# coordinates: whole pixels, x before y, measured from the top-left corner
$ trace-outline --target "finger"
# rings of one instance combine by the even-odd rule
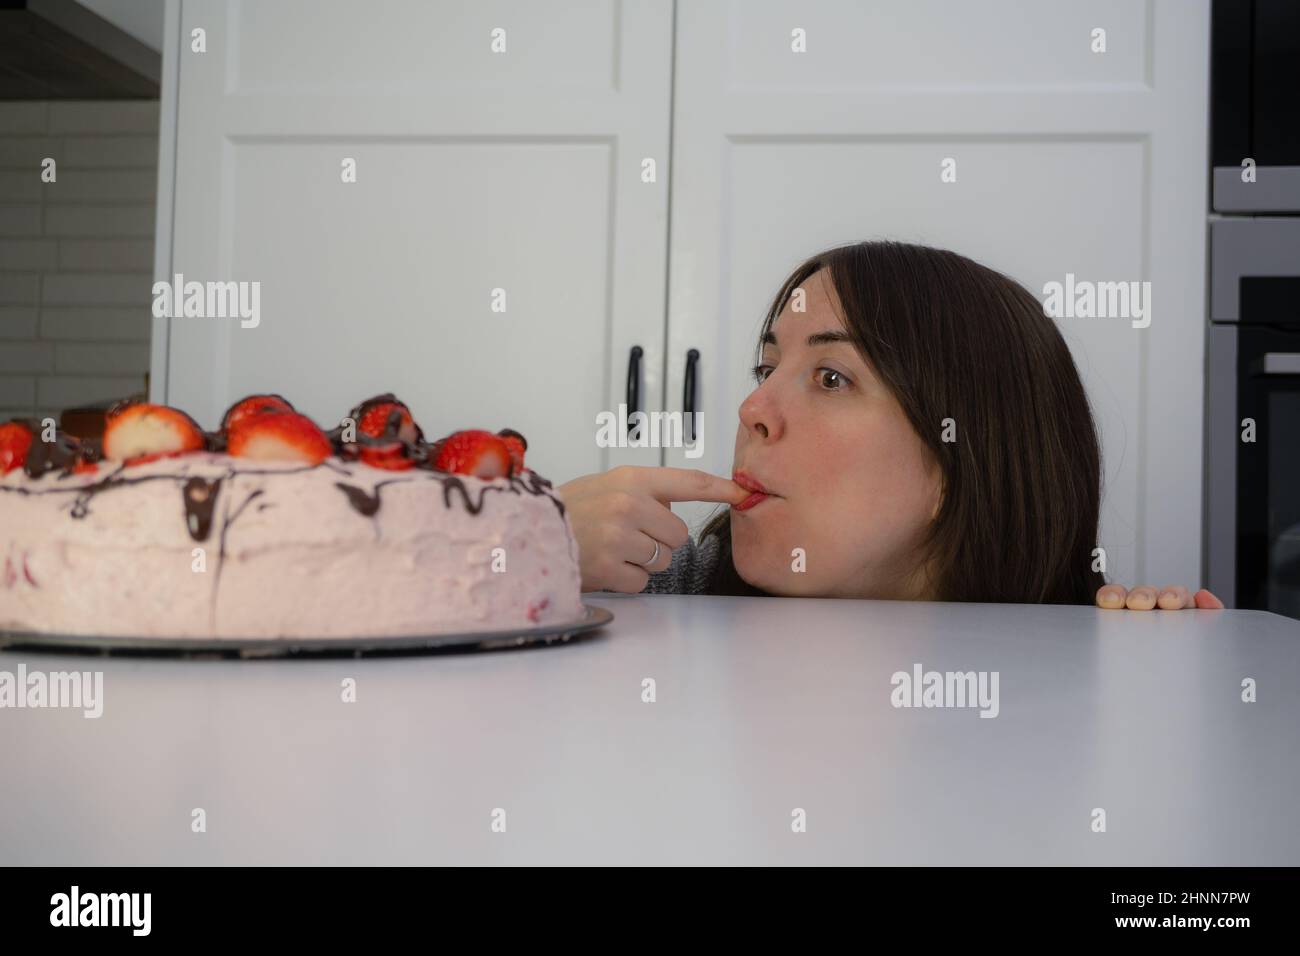
[[[1157,602],[1159,608],[1166,610],[1174,610],[1188,608],[1195,606],[1189,593],[1185,587],[1179,586],[1167,586],[1160,590]]]
[[[1139,586],[1129,591],[1126,603],[1127,608],[1133,610],[1150,610],[1155,607],[1157,599],[1156,589],[1150,586]]]
[[[649,573],[643,569],[625,562],[620,562],[618,567],[610,570],[604,575],[602,588],[622,593],[636,594],[644,590],[649,580]]]
[[[603,474],[593,474],[578,477],[555,487],[551,489],[567,506],[580,498],[602,489]]]
[[[1099,589],[1096,596],[1096,603],[1098,607],[1110,609],[1122,609],[1125,605],[1127,590],[1121,585],[1109,584]]]
[[[650,536],[638,531],[632,545],[632,556],[624,558],[625,562],[635,565],[651,573],[661,571],[667,568],[671,561],[673,550]],[[653,561],[648,560],[653,557]]]
[[[1201,589],[1194,594],[1193,599],[1195,603],[1195,607],[1202,609],[1223,609],[1224,605],[1222,601],[1206,589]]]
[[[730,479],[714,475],[701,470],[670,467],[640,468],[635,476],[641,488],[665,505],[674,501],[697,501],[739,504],[752,494]]]
[[[642,554],[642,560],[653,551],[653,542],[647,547],[643,548],[634,540],[637,533],[662,543],[664,549],[671,551],[685,544],[690,539],[689,528],[684,520],[672,512],[668,506],[648,497],[634,493],[622,493],[626,494],[612,516],[622,524],[629,535],[624,545],[631,548],[629,554]]]

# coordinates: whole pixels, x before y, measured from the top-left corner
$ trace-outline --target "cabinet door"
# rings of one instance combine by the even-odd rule
[[[247,328],[230,319],[176,318],[163,324],[165,367],[155,368],[156,396],[188,409],[209,427],[233,399],[255,391],[279,391],[322,424],[335,424],[357,400],[390,389],[406,400],[431,437],[460,428],[516,428],[531,440],[529,464],[555,482],[622,463],[659,463],[659,451],[597,447],[596,416],[624,399],[630,348],[644,348],[642,402],[660,405],[667,237],[667,177],[643,183],[643,157],[667,166],[671,88],[672,3],[664,0],[626,4],[611,0],[562,3],[302,0],[182,0],[167,39],[176,64],[174,196],[169,258],[158,272],[191,280],[260,282],[260,324]],[[194,30],[205,30],[206,52],[193,52]],[[344,182],[344,161],[355,160],[355,182]]]
[[[1042,299],[1043,284],[1073,275],[1096,281],[1151,281],[1154,308],[1150,326],[1140,330],[1124,319],[1060,319],[1085,383],[1102,433],[1105,475],[1102,535],[1111,576],[1132,583],[1196,582],[1199,576],[1208,8],[1207,2],[1103,0],[1073,4],[984,0],[980,4],[931,0],[786,2],[750,0],[744,3],[685,3],[678,8],[667,370],[670,407],[680,407],[687,350],[700,352],[697,385],[704,433],[703,456],[693,461],[673,449],[665,462],[730,474],[740,403],[753,387],[748,375],[763,313],[785,276],[802,259],[832,244],[887,237],[953,249],[1014,277]],[[695,525],[716,507],[687,505],[678,512]],[[956,159],[957,181],[941,183],[941,162]],[[805,30],[807,53],[792,52],[792,30]],[[1106,30],[1106,52],[1092,52],[1093,29]]]

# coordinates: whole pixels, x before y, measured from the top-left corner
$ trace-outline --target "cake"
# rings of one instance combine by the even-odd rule
[[[463,430],[429,443],[404,404],[390,394],[364,401],[328,433],[277,395],[251,395],[232,406],[216,431],[207,432],[179,409],[139,402],[121,403],[108,411],[102,439],[79,439],[26,419],[0,424],[0,631],[153,638],[360,638],[529,629],[578,621],[583,614],[578,548],[563,502],[546,480],[524,465],[526,441],[517,431]]]

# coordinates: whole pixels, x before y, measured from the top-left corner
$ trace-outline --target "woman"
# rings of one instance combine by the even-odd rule
[[[1067,346],[1037,300],[1017,282],[952,252],[892,242],[863,242],[830,249],[805,261],[785,280],[765,319],[754,374],[757,387],[741,404],[731,480],[686,469],[621,467],[560,486],[580,545],[584,590],[1034,603],[1087,603],[1136,609],[1223,606],[1210,592],[1109,586],[1095,569],[1101,474],[1098,440],[1087,399]],[[694,544],[685,523],[668,508],[673,500],[717,501],[732,506],[707,524]]]

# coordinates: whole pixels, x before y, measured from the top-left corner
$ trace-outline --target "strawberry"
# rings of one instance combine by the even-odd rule
[[[540,612],[546,609],[550,602],[549,597],[544,597],[539,601],[529,602],[527,609],[527,616],[530,621],[534,623],[538,623],[540,619]]]
[[[398,413],[396,436],[403,441],[414,443],[420,433],[407,407],[402,402],[394,401],[378,401],[364,410],[357,424],[358,431],[365,435],[376,438],[383,437],[389,433],[388,428],[389,418]]]
[[[19,422],[11,421],[0,426],[0,475],[6,474],[24,464],[32,442],[32,433],[27,426]]]
[[[231,427],[252,416],[265,414],[270,411],[294,411],[294,406],[278,395],[248,395],[248,398],[241,398],[226,410],[226,414],[221,416],[221,432],[229,432]]]
[[[227,451],[232,456],[259,460],[298,461],[316,465],[333,454],[333,447],[328,438],[312,420],[294,412],[265,412],[243,419],[232,428],[228,438]]]
[[[295,411],[292,405],[280,396],[275,394],[260,394],[246,397],[232,405],[224,415],[221,424],[221,430],[228,432],[230,428],[247,418],[269,412],[291,412]]]
[[[512,464],[510,450],[500,437],[484,430],[463,430],[452,434],[443,440],[434,460],[433,467],[438,470],[488,479],[509,476]]]
[[[125,405],[110,412],[105,428],[102,445],[104,459],[124,461],[148,456],[163,457],[203,449],[205,445],[204,435],[198,425],[186,414],[175,408],[141,402]]]
[[[409,469],[414,467],[414,462],[403,453],[403,444],[397,440],[384,445],[361,445],[359,457],[361,461],[373,467],[396,471]]]
[[[527,445],[526,441],[520,433],[511,429],[503,429],[497,433],[507,446],[510,452],[512,463],[511,475],[520,475],[524,469],[524,457]]]

